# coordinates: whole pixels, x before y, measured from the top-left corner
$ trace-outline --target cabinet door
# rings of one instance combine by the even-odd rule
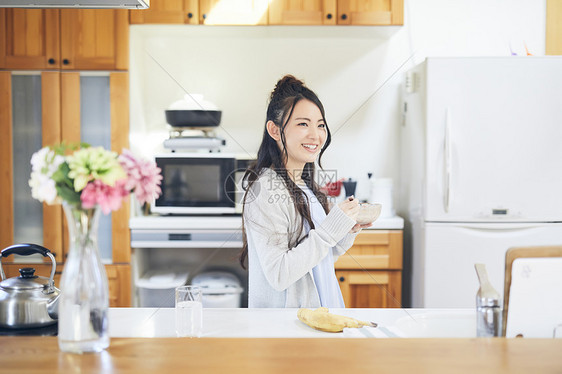
[[[200,23],[207,25],[266,25],[268,22],[268,0],[200,0]]]
[[[59,10],[27,9],[8,8],[0,10],[0,68],[9,69],[52,69],[60,67],[59,37]]]
[[[128,73],[124,72],[101,73],[75,72],[62,72],[61,77],[61,92],[62,108],[61,123],[62,139],[69,143],[87,142],[93,146],[100,146],[121,153],[123,148],[128,148],[129,121],[128,114]],[[100,218],[99,237],[99,248],[102,259],[116,263],[130,263],[130,236],[128,227],[129,213],[129,204],[125,202],[119,210]],[[64,253],[68,253],[68,239],[65,222],[64,229]]]
[[[338,24],[343,25],[403,25],[403,0],[338,0]]]
[[[336,271],[336,275],[338,279],[346,307],[357,308],[396,308],[401,307],[401,271],[385,271],[363,270],[350,270],[348,271]]]
[[[8,71],[0,72],[0,114],[0,126],[3,135],[0,139],[0,171],[3,181],[0,185],[0,247],[4,248],[15,243],[30,242],[43,245],[54,253],[57,262],[62,262],[62,210],[60,206],[43,204],[32,198],[28,182],[31,171],[30,159],[32,154],[40,148],[60,141],[60,72],[44,72],[40,74],[29,73],[15,75]],[[36,257],[27,256],[26,261],[43,261],[43,257],[32,255]]]
[[[60,11],[61,23],[61,49],[62,69],[75,70],[79,69],[98,70],[128,70],[128,15],[127,10],[99,9],[65,9]]]
[[[269,5],[269,25],[336,25],[336,0],[304,0],[297,2],[290,0],[272,0]]]
[[[149,9],[137,10],[130,10],[130,24],[198,24],[199,20],[199,7],[198,0],[151,0]]]
[[[130,265],[126,264],[120,264],[118,265],[106,265],[105,268],[108,278],[110,307],[131,307],[131,276]]]

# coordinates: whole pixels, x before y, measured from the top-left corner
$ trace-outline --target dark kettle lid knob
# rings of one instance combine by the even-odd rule
[[[34,275],[35,271],[35,269],[30,267],[25,267],[27,268],[23,268],[19,269],[20,275],[20,277],[24,279],[37,278],[37,277],[38,276]]]

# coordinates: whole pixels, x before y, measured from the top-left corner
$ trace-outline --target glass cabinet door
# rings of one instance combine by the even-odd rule
[[[92,74],[82,73],[80,76],[80,135],[81,141],[89,144],[93,147],[97,147],[101,146],[105,149],[111,149],[111,127],[110,104],[110,88],[109,73]],[[102,213],[99,221],[98,244],[102,261],[107,262],[111,262],[112,258],[112,214],[106,215]]]
[[[62,109],[61,124],[61,138],[65,141],[71,143],[85,142],[93,146],[99,146],[121,153],[123,148],[128,148],[129,129],[128,104],[128,74],[124,72],[65,72],[61,73],[61,105]],[[120,210],[114,211],[109,216],[101,216],[98,239],[102,260],[106,263],[130,263],[130,236],[128,227],[129,211],[128,199]]]
[[[31,75],[12,75],[12,146],[14,151],[12,160],[13,180],[13,243],[34,243],[43,245],[43,204],[32,198],[29,182],[31,170],[31,155],[42,147],[42,116],[41,93],[41,78],[39,74]]]
[[[22,72],[0,71],[0,91],[7,94],[0,96],[0,125],[2,132],[0,143],[0,173],[5,183],[0,185],[0,249],[18,243],[36,243],[48,248],[54,255],[58,263],[63,262],[62,241],[62,210],[60,205],[47,205],[32,198],[29,182],[31,167],[31,155],[43,147],[60,141],[60,74],[56,72]],[[45,260],[40,256],[8,257],[7,262],[41,262]]]

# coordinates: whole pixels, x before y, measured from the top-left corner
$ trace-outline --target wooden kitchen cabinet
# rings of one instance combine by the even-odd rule
[[[151,0],[149,9],[131,10],[130,11],[129,19],[131,24],[199,24],[199,0]]]
[[[0,127],[3,135],[0,139],[0,171],[3,181],[0,185],[0,250],[17,242],[35,242],[49,248],[53,253],[58,263],[63,258],[62,241],[62,207],[54,205],[42,204],[32,198],[30,189],[27,183],[31,170],[30,155],[43,146],[61,141],[60,72],[44,72],[40,74],[15,75],[8,71],[0,71]]]
[[[267,25],[268,21],[268,0],[199,0],[200,14],[200,24],[211,25]]]
[[[403,245],[402,236],[402,230],[363,230],[357,237],[353,245],[335,264],[336,272],[346,307],[359,308],[376,308],[401,307],[402,267]]]
[[[86,73],[74,72],[60,72],[62,94],[61,99],[62,114],[61,119],[61,139],[68,143],[77,143],[84,141],[94,146],[103,146],[119,153],[125,148],[129,148],[128,138],[129,134],[129,124],[128,105],[129,101],[128,88],[128,72],[113,72],[106,75],[90,75]],[[124,202],[119,210],[112,212],[111,227],[111,243],[106,244],[113,249],[111,255],[113,263],[130,263],[130,235],[128,227],[129,215],[129,204]],[[103,101],[96,103],[96,108],[89,108],[83,104],[94,101],[87,97],[84,87],[90,79],[98,80],[94,87],[96,96],[103,91],[105,85],[108,92]],[[98,112],[109,106],[109,123],[104,123],[102,118],[87,119],[83,112],[88,110]],[[94,127],[103,127],[108,130],[105,134],[101,134],[101,138],[107,139],[109,134],[109,144],[99,143],[99,139],[86,138],[84,133],[90,133]],[[66,258],[68,248],[68,240],[65,222],[63,241],[63,251]]]
[[[338,0],[338,25],[403,25],[403,0]]]
[[[216,25],[267,25],[267,12],[268,0],[153,0],[150,4],[150,8],[146,10],[130,10],[130,24],[193,24]]]
[[[0,10],[0,69],[19,69],[106,70],[128,70],[128,10],[98,9],[29,9],[7,8]]]
[[[128,40],[128,15],[127,10],[101,9],[83,9],[75,10],[63,9],[61,13],[61,51],[62,69],[81,70],[127,70],[129,49]]]
[[[403,0],[268,0],[152,0],[148,10],[130,10],[130,24],[194,24],[217,25],[403,25]]]
[[[59,10],[5,8],[0,10],[0,68],[35,69],[52,69],[60,67],[60,39]]]
[[[337,20],[337,9],[336,0],[305,0],[298,2],[287,0],[272,0],[269,4],[269,25],[335,25]]]
[[[5,182],[0,185],[0,247],[4,248],[17,242],[33,242],[43,245],[54,253],[58,265],[63,266],[68,250],[68,239],[61,206],[41,204],[31,198],[31,192],[27,184],[31,169],[29,163],[31,154],[43,146],[62,142],[77,142],[84,140],[81,133],[97,127],[109,127],[111,149],[118,152],[128,147],[128,72],[96,73],[90,77],[87,73],[50,71],[39,73],[13,73],[9,71],[0,71],[0,127],[4,135],[0,140],[0,174]],[[126,306],[130,305],[131,282],[130,277],[130,236],[128,227],[129,204],[124,203],[121,209],[112,213],[110,224],[104,233],[100,230],[100,249],[109,247],[112,264],[107,266],[113,305]],[[38,134],[38,140],[31,140],[32,146],[16,137],[20,130],[24,133]],[[8,258],[2,262],[15,267],[29,266],[20,259]],[[19,226],[33,226],[33,230],[17,234]],[[31,87],[33,92],[22,92],[21,87]],[[101,246],[101,240],[110,237],[110,242]],[[42,258],[37,258],[38,265],[45,266]],[[97,96],[103,96],[100,103],[92,98]],[[18,214],[24,216],[18,221],[23,223],[17,224]],[[14,163],[16,159],[25,160],[21,163]],[[103,118],[92,117],[92,112]],[[90,91],[84,87],[94,87]],[[41,113],[35,117],[32,113]]]

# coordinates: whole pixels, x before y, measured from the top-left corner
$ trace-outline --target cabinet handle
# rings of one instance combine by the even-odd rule
[[[67,59],[63,59],[63,64],[65,65],[67,65],[71,62]]]
[[[51,58],[49,59],[48,60],[48,64],[55,64],[55,59]]]
[[[187,15],[187,17],[191,19],[193,16],[193,15],[190,11]]]
[[[347,15],[346,14],[342,14],[341,18],[342,20],[346,20],[347,19]]]
[[[206,14],[203,14],[202,17],[204,19],[206,19]]]
[[[326,19],[332,19],[332,17],[333,17],[331,13],[328,13],[326,17],[328,18]]]
[[[341,282],[344,282],[345,280],[345,276],[344,278],[343,276],[339,278],[340,283]]]

